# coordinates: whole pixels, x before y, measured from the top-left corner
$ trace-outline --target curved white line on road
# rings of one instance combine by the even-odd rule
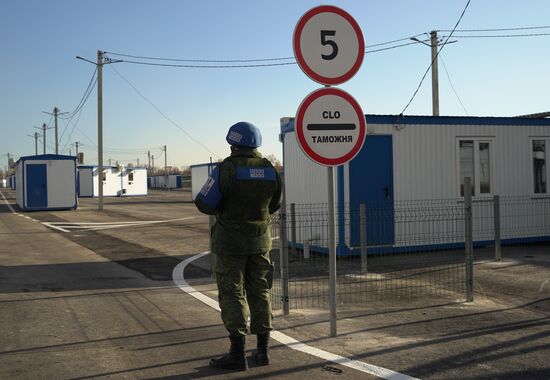
[[[320,349],[310,346],[278,331],[272,331],[271,337],[277,341],[287,346],[292,349],[344,366],[385,379],[398,380],[416,380],[416,378],[381,367],[356,360],[351,359]],[[183,291],[216,310],[221,311],[218,302],[198,291],[188,284],[184,277],[184,271],[186,266],[192,262],[210,253],[207,251],[191,257],[181,262],[174,268],[172,276],[175,284]]]
[[[0,192],[0,194],[2,197],[5,203],[12,213],[17,214],[16,212],[7,200],[4,195],[3,192]]]

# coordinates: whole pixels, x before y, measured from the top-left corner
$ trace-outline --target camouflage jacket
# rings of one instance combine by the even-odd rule
[[[279,175],[268,160],[262,157],[256,149],[250,149],[240,148],[234,152],[219,165],[219,179],[218,183],[221,199],[215,210],[207,206],[197,198],[195,203],[201,212],[216,215],[216,222],[211,232],[212,238],[212,251],[216,254],[238,255],[261,254],[271,250],[271,236],[269,215],[279,210],[282,187],[282,181]]]

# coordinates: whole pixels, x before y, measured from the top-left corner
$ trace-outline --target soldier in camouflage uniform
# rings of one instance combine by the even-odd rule
[[[207,214],[216,215],[216,223],[211,231],[212,241],[212,253],[216,255],[216,272],[222,320],[229,334],[231,345],[229,353],[221,358],[210,360],[210,366],[217,368],[239,370],[246,370],[248,366],[245,355],[245,337],[247,333],[246,322],[250,312],[250,332],[257,335],[257,349],[250,358],[259,365],[269,365],[268,347],[269,333],[272,328],[272,315],[269,291],[272,285],[273,269],[269,256],[271,241],[269,215],[279,210],[282,186],[281,178],[269,161],[261,156],[257,149],[261,144],[260,130],[250,123],[239,122],[229,129],[226,139],[231,146],[231,154],[214,170],[196,198],[195,203],[200,211]]]

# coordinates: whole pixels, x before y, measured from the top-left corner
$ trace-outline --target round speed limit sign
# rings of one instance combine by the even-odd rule
[[[319,6],[308,11],[299,20],[294,31],[293,42],[294,54],[299,65],[306,75],[315,81],[327,85],[337,85],[350,79],[359,69],[363,61],[365,45],[360,27],[351,15],[345,11],[335,6]]]

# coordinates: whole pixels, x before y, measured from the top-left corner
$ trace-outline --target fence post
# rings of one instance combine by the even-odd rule
[[[283,200],[280,211],[280,242],[279,240],[280,266],[281,294],[281,299],[283,314],[285,315],[289,315],[289,290],[288,267],[288,243],[286,225],[286,203],[283,195]]]
[[[466,298],[467,302],[473,302],[473,252],[472,219],[472,186],[470,177],[464,177],[464,197],[465,239],[465,261],[466,283]]]
[[[291,233],[291,239],[292,255],[295,256],[296,254],[296,218],[295,207],[295,203],[291,203],[290,205]]]
[[[366,206],[363,202],[360,205],[360,243],[361,265],[361,274],[367,274],[367,235],[366,226],[367,228],[366,219]]]
[[[493,200],[494,208],[494,230],[495,252],[495,261],[501,261],[501,242],[500,219],[500,199],[499,195],[494,195],[494,202]]]
[[[213,215],[209,215],[209,240],[210,262],[210,276],[212,280],[216,279],[215,269],[216,265],[216,258],[212,251],[212,229],[215,223],[215,216]]]

